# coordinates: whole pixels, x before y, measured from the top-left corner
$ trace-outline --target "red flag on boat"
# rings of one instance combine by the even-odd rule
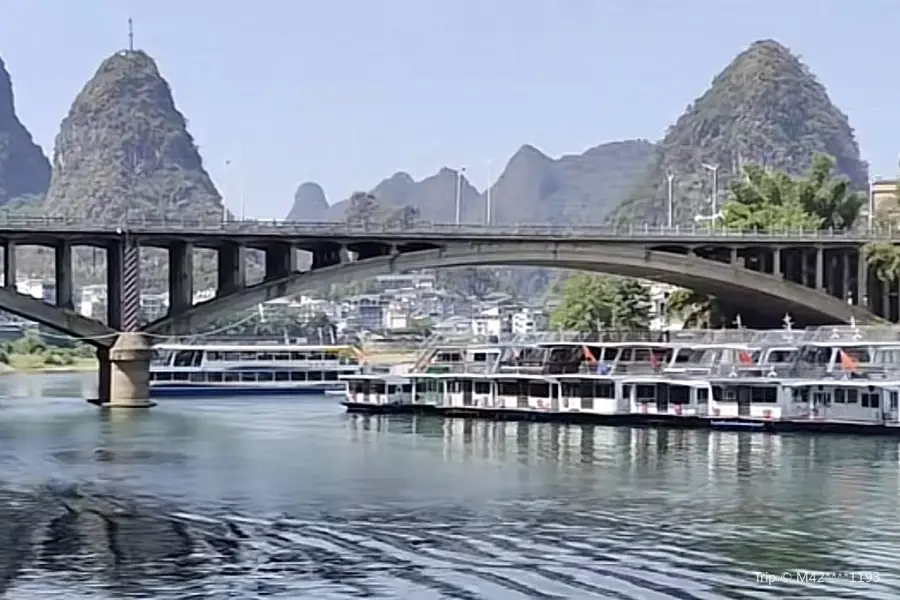
[[[843,350],[839,350],[839,357],[841,369],[847,371],[856,371],[859,365],[857,361]]]
[[[752,356],[749,352],[741,350],[738,354],[738,359],[741,364],[748,365],[753,364],[753,360]]]
[[[649,356],[649,360],[650,364],[653,369],[657,369],[659,366],[659,359],[656,354],[653,350],[651,350]]]
[[[586,345],[582,345],[582,352],[584,360],[590,363],[596,363],[598,362],[595,356],[591,351]]]

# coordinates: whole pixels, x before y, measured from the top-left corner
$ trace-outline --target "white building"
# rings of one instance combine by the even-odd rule
[[[545,330],[547,326],[547,319],[544,312],[528,308],[524,308],[513,313],[510,318],[511,324],[511,332],[514,334],[526,334]]]
[[[471,329],[473,334],[477,336],[499,336],[502,331],[503,320],[501,316],[499,307],[494,307],[483,311],[471,319]]]

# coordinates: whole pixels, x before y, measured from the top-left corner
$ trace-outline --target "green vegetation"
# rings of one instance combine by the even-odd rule
[[[64,347],[50,346],[41,338],[40,334],[34,331],[28,331],[23,337],[12,342],[0,343],[0,363],[15,370],[69,370],[92,369],[96,368],[96,355],[94,349],[85,344],[77,343],[71,347]]]
[[[645,330],[649,328],[649,314],[650,304],[649,291],[641,282],[631,279],[622,279],[579,273],[568,278],[561,286],[561,302],[551,316],[551,327],[557,330],[587,332],[596,332],[604,329]]]
[[[747,231],[774,231],[792,228],[845,230],[854,227],[865,202],[864,195],[852,191],[848,178],[833,175],[834,160],[821,154],[813,159],[808,174],[802,177],[792,177],[784,173],[765,169],[757,165],[746,165],[743,170],[743,178],[731,181],[729,199],[723,208],[721,220],[716,225]],[[716,327],[725,325],[726,311],[715,299],[681,289],[670,295],[666,305],[670,318],[683,318],[687,327],[698,326]],[[894,246],[867,248],[869,259],[881,276],[886,276],[896,264],[900,273],[900,255],[895,254]]]
[[[715,78],[709,90],[691,104],[658,145],[658,154],[645,179],[610,218],[617,223],[664,224],[667,219],[667,172],[674,174],[675,222],[693,226],[695,216],[709,214],[712,191],[711,171],[703,165],[718,166],[718,189],[730,189],[732,180],[739,178],[748,164],[760,165],[762,169],[798,176],[810,169],[815,155],[835,157],[837,170],[848,178],[851,190],[864,190],[868,182],[867,166],[860,158],[859,149],[846,115],[833,105],[824,86],[816,80],[807,67],[785,47],[771,39],[754,43]],[[782,214],[783,219],[794,219],[798,215]]]

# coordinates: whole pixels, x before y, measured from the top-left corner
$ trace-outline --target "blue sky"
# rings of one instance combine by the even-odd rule
[[[283,218],[298,184],[308,179],[321,182],[332,203],[401,169],[420,179],[443,166],[466,166],[472,183],[481,189],[522,143],[530,143],[552,155],[579,152],[598,143],[631,138],[656,139],[736,54],[757,39],[776,38],[801,56],[830,91],[833,101],[848,114],[874,175],[895,177],[900,149],[900,79],[895,71],[897,2],[890,0],[754,0],[459,0],[439,3],[420,0],[239,1],[235,0],[34,0],[10,2],[0,18],[0,52],[13,78],[19,115],[49,155],[59,125],[74,97],[104,58],[127,45],[127,17],[135,18],[136,45],[155,57],[188,121],[209,170],[229,206],[236,211],[243,193],[249,216]]]

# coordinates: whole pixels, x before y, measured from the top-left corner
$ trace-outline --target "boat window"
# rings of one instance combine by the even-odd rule
[[[242,362],[258,360],[259,356],[257,353],[250,351],[242,351],[239,354],[238,362]]]
[[[796,403],[809,403],[809,388],[794,388],[793,393],[793,401]]]
[[[289,381],[290,377],[290,373],[286,371],[278,371],[274,373],[274,377],[275,381]]]
[[[472,361],[478,363],[487,362],[487,354],[484,352],[477,352],[473,354],[473,356]]]
[[[173,373],[173,380],[176,381],[187,381],[188,379],[188,373],[182,372],[176,372],[178,373]]]
[[[217,372],[209,372],[208,375],[208,380],[211,382],[222,382],[223,378],[223,374],[220,372],[215,371]]]
[[[697,396],[697,404],[707,404],[709,399],[709,390],[702,388],[698,388],[696,396]]]
[[[257,359],[261,361],[272,361],[274,357],[272,353],[267,352],[263,352],[259,354],[258,353]]]
[[[235,372],[224,372],[224,382],[235,382],[240,381],[240,374]]]
[[[321,372],[313,371],[309,371],[308,373],[307,380],[310,381],[322,381],[322,374]]]
[[[765,386],[753,386],[751,389],[751,394],[750,401],[753,403],[761,403],[772,404],[777,403],[777,390],[775,387]]]
[[[632,361],[635,362],[650,362],[650,350],[645,348],[638,348],[633,350]]]
[[[502,381],[498,383],[498,394],[505,396],[515,396],[519,395],[520,387],[519,382],[515,381]]]
[[[865,392],[860,395],[861,397],[861,407],[880,408],[880,393],[876,392]]]
[[[290,380],[295,382],[298,381],[306,381],[305,372],[301,371],[290,371]]]
[[[656,386],[651,384],[637,384],[636,387],[636,396],[637,400],[652,400],[656,398]]]
[[[596,381],[594,384],[594,397],[608,399],[615,398],[615,389],[613,383]]]
[[[207,351],[206,354],[206,360],[209,361],[220,361],[222,356],[221,352],[215,351]]]
[[[819,365],[823,366],[828,364],[831,359],[832,349],[829,347],[810,346],[803,349],[801,356],[801,362],[810,365]]]
[[[736,390],[732,387],[723,387],[723,401],[728,402],[735,402],[737,398]]]
[[[324,377],[325,381],[334,381],[338,380],[338,373],[335,371],[327,371],[324,373]]]
[[[297,362],[306,361],[307,359],[307,354],[302,352],[292,352],[291,355],[291,360],[294,361],[299,361]]]
[[[274,376],[273,372],[269,371],[263,371],[258,374],[258,380],[262,382],[270,382],[274,380]]]
[[[857,389],[847,389],[845,392],[846,404],[857,404],[858,400],[859,393]]]
[[[685,405],[690,403],[690,394],[691,388],[683,385],[669,385],[669,402],[673,404],[678,404]]]
[[[386,386],[385,382],[381,381],[374,381],[376,382],[371,382],[370,387],[371,393],[381,395],[386,393]]]
[[[334,361],[340,359],[339,354],[333,351],[325,351],[327,352],[323,352],[323,360],[330,361]]]
[[[412,384],[410,383],[405,383],[407,384],[402,384],[401,388],[401,392],[404,394],[410,394],[412,391]]]
[[[529,396],[533,397],[542,398],[546,398],[550,397],[550,384],[543,382],[531,382],[529,385]]]
[[[632,362],[633,350],[630,348],[622,348],[618,355],[618,362]]]
[[[797,352],[793,350],[771,350],[769,353],[767,358],[768,362],[773,363],[780,364],[792,362],[796,356]]]
[[[846,396],[846,390],[842,388],[835,388],[833,394],[834,404],[844,404]]]
[[[199,355],[199,352],[186,350],[182,350],[175,353],[174,361],[173,365],[177,367],[187,367],[192,366],[195,354]]]
[[[594,406],[594,398],[582,398],[581,405],[582,410],[593,410]]]
[[[254,372],[244,371],[245,372],[241,372],[241,381],[244,382],[254,382],[256,379],[255,374]]]
[[[491,387],[489,382],[480,381],[476,381],[474,385],[474,393],[479,394],[490,394],[491,390]]]
[[[890,391],[890,401],[889,408],[892,410],[896,410],[898,407],[898,392],[894,391]]]

